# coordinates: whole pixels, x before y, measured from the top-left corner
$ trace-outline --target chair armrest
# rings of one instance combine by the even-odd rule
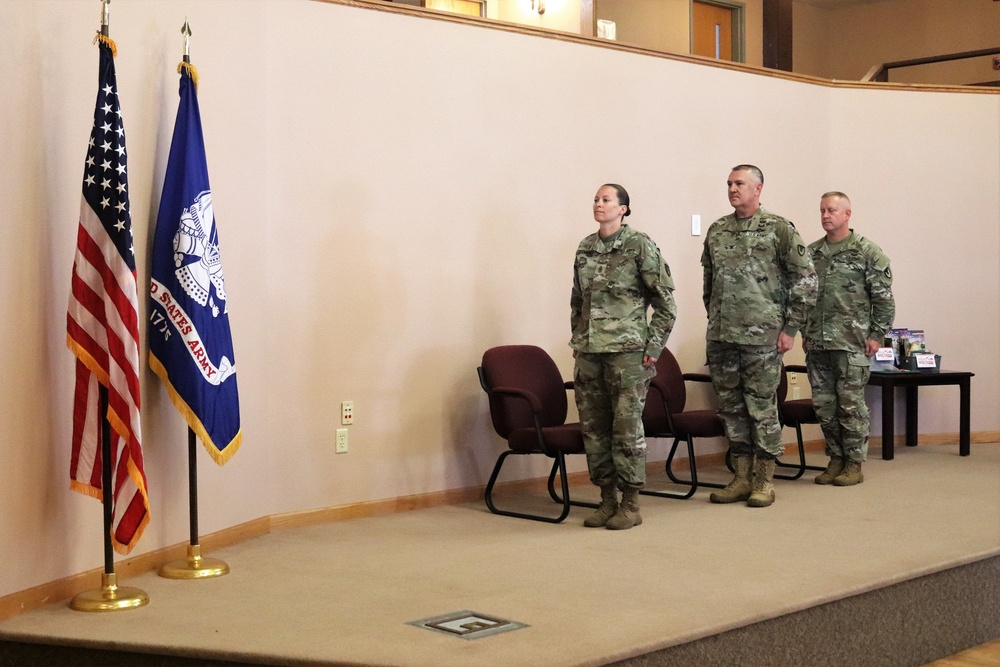
[[[521,398],[527,401],[533,413],[538,415],[543,410],[539,399],[534,394],[515,388],[495,387],[490,390],[490,393],[517,398]]]
[[[804,374],[808,372],[807,366],[802,365],[785,365],[785,372],[799,373],[803,373]]]
[[[710,383],[711,379],[710,375],[702,373],[683,373],[681,377],[685,380]]]

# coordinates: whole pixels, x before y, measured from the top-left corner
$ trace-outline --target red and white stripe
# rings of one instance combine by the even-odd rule
[[[101,417],[99,413],[98,382],[108,387],[109,407],[107,415],[112,431],[112,467],[114,510],[112,542],[117,552],[124,553],[131,551],[149,520],[149,504],[141,448],[138,320],[136,275],[127,265],[97,215],[83,197],[67,322],[67,343],[77,358],[71,465],[71,489],[102,499]]]

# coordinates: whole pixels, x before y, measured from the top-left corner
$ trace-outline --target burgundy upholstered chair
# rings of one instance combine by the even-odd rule
[[[481,386],[488,395],[492,422],[495,432],[506,440],[508,449],[500,454],[485,490],[485,501],[490,511],[502,515],[555,523],[561,522],[568,516],[571,506],[597,507],[596,503],[570,500],[565,460],[566,454],[585,454],[580,423],[566,423],[568,407],[567,390],[572,389],[573,382],[564,382],[554,361],[543,349],[528,345],[510,345],[491,348],[485,352],[478,372]],[[548,491],[554,502],[562,505],[561,513],[556,517],[500,509],[494,504],[493,492],[501,469],[507,457],[513,455],[544,455],[554,460],[548,478]],[[561,495],[555,491],[554,481],[557,474],[560,478]]]
[[[666,461],[666,474],[671,481],[689,487],[682,493],[642,489],[641,494],[676,499],[686,499],[691,497],[700,486],[724,488],[725,484],[699,481],[694,450],[694,440],[698,438],[721,437],[725,436],[724,424],[715,409],[686,410],[686,381],[711,382],[710,375],[698,373],[682,373],[676,358],[668,349],[664,349],[656,362],[657,374],[651,382],[643,414],[644,431],[647,438],[671,437],[673,442]],[[672,469],[672,463],[681,440],[686,442],[690,479],[677,478]]]
[[[791,468],[796,471],[788,475],[774,475],[780,479],[794,480],[801,477],[806,470],[824,471],[826,466],[807,465],[805,455],[801,425],[806,424],[818,424],[819,420],[814,410],[811,398],[801,399],[788,399],[788,373],[798,373],[807,374],[807,367],[799,365],[782,366],[782,370],[777,395],[779,417],[782,425],[794,428],[796,432],[798,451],[798,463],[788,463],[777,461],[778,466],[784,468]]]

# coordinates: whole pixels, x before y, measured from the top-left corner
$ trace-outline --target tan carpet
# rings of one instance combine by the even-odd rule
[[[77,613],[61,602],[0,623],[0,638],[105,646],[110,643],[178,655],[203,655],[273,664],[350,664],[442,667],[600,665],[716,633],[1000,553],[1000,444],[973,445],[971,457],[958,457],[957,446],[898,447],[895,461],[882,461],[875,450],[865,469],[866,483],[850,488],[819,487],[810,478],[777,483],[777,503],[768,509],[711,505],[704,490],[686,501],[642,497],[643,526],[622,533],[581,527],[585,509],[575,509],[564,524],[553,525],[492,515],[479,503],[423,510],[273,533],[208,555],[225,559],[233,569],[229,576],[203,581],[171,581],[149,573],[120,583],[145,589],[152,602],[138,610],[100,614]],[[407,623],[460,610],[470,610],[523,623],[529,627],[469,641],[416,627]]]

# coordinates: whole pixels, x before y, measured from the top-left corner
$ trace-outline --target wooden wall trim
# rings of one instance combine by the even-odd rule
[[[326,508],[292,512],[271,516],[271,529],[278,530],[297,528],[336,521],[377,516],[412,510],[429,508],[475,501],[482,498],[486,487],[474,487],[399,497]],[[524,483],[532,484],[537,480],[525,480]]]
[[[878,90],[1000,95],[1000,89],[973,86],[893,83],[833,80],[760,67],[684,54],[669,53],[601,39],[536,27],[510,23],[493,19],[474,17],[392,3],[381,0],[309,0],[318,3],[339,5],[411,16],[426,19],[465,24],[471,26],[575,43],[593,47],[632,53],[703,66],[727,69],[757,75],[834,88],[852,88]]]

